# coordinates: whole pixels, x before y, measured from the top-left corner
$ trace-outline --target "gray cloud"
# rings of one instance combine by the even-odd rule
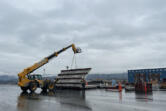
[[[58,50],[72,43],[74,43],[82,48],[83,52],[82,54],[77,55],[77,61],[80,67],[93,67],[92,73],[103,73],[124,72],[129,69],[140,68],[165,67],[165,62],[164,62],[166,55],[165,51],[166,33],[165,31],[166,27],[165,21],[166,17],[166,9],[164,0],[134,0],[115,0],[117,1],[109,0],[95,0],[91,1],[87,0],[51,0],[47,1],[43,0],[38,0],[34,1],[30,0],[26,1],[18,0],[4,0],[0,2],[0,66],[0,74],[11,74],[15,75],[20,71],[52,53],[53,51]],[[35,72],[38,73],[43,73],[43,68],[45,68],[47,73],[56,74],[67,65],[71,66],[71,63],[73,54],[71,49],[62,54],[56,59]]]

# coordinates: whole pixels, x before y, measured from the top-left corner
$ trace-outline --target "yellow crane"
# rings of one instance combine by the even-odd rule
[[[74,44],[72,44],[58,51],[53,53],[47,57],[46,57],[40,61],[29,67],[25,69],[21,72],[18,75],[18,86],[20,86],[20,87],[24,92],[28,90],[28,89],[32,92],[33,92],[38,88],[42,88],[43,92],[44,91],[48,90],[46,89],[53,90],[54,86],[54,83],[53,83],[48,80],[43,80],[41,75],[31,75],[32,71],[33,72],[47,63],[52,59],[55,57],[59,56],[58,55],[71,47],[72,47],[72,49],[74,53],[74,54],[81,53],[81,49],[80,48],[76,48]]]

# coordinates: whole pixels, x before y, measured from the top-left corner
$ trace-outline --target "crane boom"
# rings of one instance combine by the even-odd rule
[[[33,72],[44,65],[49,62],[49,60],[53,59],[53,58],[58,56],[58,55],[71,47],[72,47],[72,49],[74,53],[74,54],[82,52],[81,51],[81,50],[77,48],[76,48],[74,44],[72,44],[58,51],[53,53],[47,57],[46,57],[42,60],[29,67],[25,69],[21,72],[18,74],[19,80],[18,85],[20,86],[24,86],[24,82],[21,82],[25,80],[25,82],[28,82],[28,80],[26,76],[27,75]]]

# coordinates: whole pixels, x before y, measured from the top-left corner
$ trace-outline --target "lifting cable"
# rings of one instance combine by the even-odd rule
[[[77,68],[77,61],[76,61],[76,57],[74,53],[73,58],[72,58],[71,70],[73,66],[73,64],[76,66],[74,68]],[[75,64],[74,63],[75,63]]]
[[[76,60],[77,60],[75,55],[75,67],[76,69],[77,67],[77,61]]]

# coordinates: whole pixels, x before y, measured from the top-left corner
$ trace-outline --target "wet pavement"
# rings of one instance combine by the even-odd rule
[[[84,91],[64,90],[58,90],[54,92],[44,93],[43,93],[39,90],[38,89],[36,93],[22,93],[19,87],[18,87],[14,85],[0,85],[0,111],[165,111],[166,107],[166,91],[154,91],[153,93],[145,94],[137,94],[134,92],[126,92],[124,91],[120,93],[119,92],[115,92],[107,91],[103,89],[88,90]]]

